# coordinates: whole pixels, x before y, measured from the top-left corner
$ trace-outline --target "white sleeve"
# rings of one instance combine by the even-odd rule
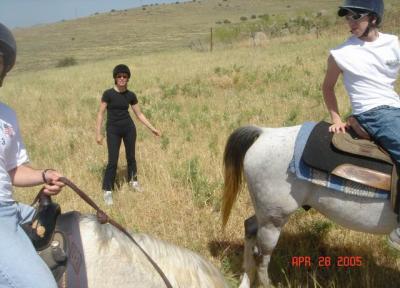
[[[5,156],[5,158],[6,170],[9,171],[25,163],[29,162],[29,160],[26,149],[21,136],[20,134],[19,127],[16,117],[15,117],[12,122],[13,122],[12,129],[11,133],[13,134],[12,137],[12,142]]]

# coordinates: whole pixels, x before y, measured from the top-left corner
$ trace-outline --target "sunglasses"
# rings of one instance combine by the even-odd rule
[[[368,13],[348,13],[345,17],[346,20],[349,21],[359,21],[366,16],[370,14]]]
[[[128,77],[129,76],[122,74],[118,74],[120,75],[116,75],[116,78],[120,78],[127,79]]]

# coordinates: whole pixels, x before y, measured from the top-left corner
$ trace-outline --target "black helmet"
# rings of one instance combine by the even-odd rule
[[[128,79],[129,78],[131,77],[131,73],[129,67],[127,65],[123,64],[118,64],[120,65],[115,66],[113,70],[113,78],[116,78],[117,74],[124,73],[128,75]]]
[[[6,26],[1,23],[0,24],[0,51],[3,55],[4,62],[5,66],[5,70],[1,76],[3,76],[8,72],[11,70],[15,63],[16,55],[16,43],[14,38],[11,32]]]
[[[345,0],[343,5],[339,6],[338,15],[339,16],[341,17],[347,15],[349,11],[352,12],[358,12],[363,11],[370,12],[376,15],[377,19],[376,23],[378,26],[381,22],[383,17],[384,11],[384,5],[383,0]]]

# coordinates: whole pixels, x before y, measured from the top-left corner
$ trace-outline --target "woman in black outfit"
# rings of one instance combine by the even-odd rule
[[[106,126],[108,157],[108,162],[105,173],[102,186],[105,201],[107,205],[113,204],[112,197],[112,192],[115,180],[118,159],[121,140],[123,140],[125,148],[128,168],[128,181],[135,190],[141,191],[137,178],[137,169],[135,157],[136,127],[129,113],[129,106],[131,106],[134,113],[139,120],[156,136],[160,136],[160,132],[154,128],[145,116],[140,110],[136,94],[126,88],[131,75],[129,68],[123,64],[119,64],[113,69],[114,87],[105,91],[102,96],[96,123],[96,140],[98,144],[102,144],[103,137],[101,131],[105,110],[107,110],[107,122]]]

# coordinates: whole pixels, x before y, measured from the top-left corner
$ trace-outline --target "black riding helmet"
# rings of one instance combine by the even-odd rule
[[[6,26],[1,23],[0,24],[0,51],[3,56],[4,65],[4,69],[0,76],[0,87],[3,79],[7,73],[11,70],[15,63],[16,57],[16,43],[14,38],[11,32]]]
[[[366,12],[370,12],[370,13],[375,15],[376,17],[376,25],[380,24],[382,20],[384,12],[384,4],[383,0],[345,0],[343,5],[339,6],[338,15],[338,16],[342,17],[346,15],[350,12],[355,13]]]
[[[129,67],[127,65],[123,64],[118,64],[120,65],[115,66],[113,70],[113,78],[115,79],[118,73],[119,74],[124,73],[128,75],[128,79],[129,78],[131,77],[131,73]]]

